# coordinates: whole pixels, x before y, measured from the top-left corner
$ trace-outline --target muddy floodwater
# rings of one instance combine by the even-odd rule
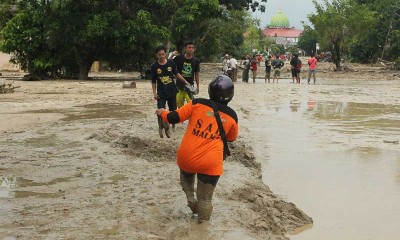
[[[273,192],[294,203],[313,218],[314,223],[292,232],[289,238],[295,240],[345,239],[360,240],[394,240],[400,238],[400,148],[400,81],[336,80],[325,79],[316,85],[295,85],[285,81],[279,84],[255,87],[251,90],[254,94],[248,100],[253,103],[246,108],[249,113],[246,123],[254,136],[252,142],[256,157],[262,163],[263,179]]]

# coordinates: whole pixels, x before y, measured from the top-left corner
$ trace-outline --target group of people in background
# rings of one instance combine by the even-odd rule
[[[286,57],[280,53],[276,55],[269,55],[265,60],[265,83],[270,83],[272,77],[272,83],[278,82],[281,75],[282,68],[284,67]],[[254,84],[256,80],[258,68],[261,67],[262,55],[255,55],[251,58],[250,55],[246,55],[245,59],[241,62],[240,67],[243,69],[242,74],[242,82],[249,83],[250,73],[251,71],[251,76]],[[298,54],[294,54],[287,58],[291,61],[289,62],[291,69],[292,83],[300,84],[301,80],[301,72],[303,65],[301,60]],[[308,67],[308,74],[307,81],[309,84],[312,76],[315,84],[316,82],[316,69],[318,60],[313,53],[307,61]],[[225,64],[226,60],[224,58],[223,65],[225,70]],[[226,59],[229,59],[229,55],[226,53]],[[237,75],[237,68],[236,69],[236,73]],[[235,65],[237,66],[237,61]]]
[[[233,80],[231,81],[236,82],[237,81],[238,63],[236,59],[235,59],[233,55],[231,57],[229,54],[225,54],[222,64],[223,65],[222,70],[223,70],[223,74],[228,76]]]
[[[242,61],[241,66],[242,70],[243,68],[242,77],[242,82],[244,82],[248,83],[250,75],[249,74],[251,70],[251,76],[253,80],[253,82],[254,84],[257,77],[257,73],[258,67],[260,62],[257,60],[256,56],[250,57],[250,55],[246,55],[246,57],[244,61]]]

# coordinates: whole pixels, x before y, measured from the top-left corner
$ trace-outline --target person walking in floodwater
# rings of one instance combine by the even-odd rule
[[[266,60],[265,63],[265,82],[266,84],[268,79],[268,83],[270,83],[270,79],[271,67],[271,56],[269,55]]]
[[[182,188],[186,195],[188,205],[194,214],[198,213],[198,223],[209,220],[211,216],[213,208],[212,203],[212,196],[218,181],[223,172],[224,150],[223,136],[225,136],[227,141],[233,142],[238,137],[238,119],[235,111],[227,106],[234,95],[234,84],[228,76],[220,75],[210,82],[208,89],[209,99],[197,98],[175,111],[169,112],[162,108],[156,110],[156,114],[169,123],[175,123],[182,122],[189,119],[188,126],[181,143],[177,152],[177,161],[180,171],[180,181]],[[221,133],[217,120],[220,117],[223,130],[225,134]],[[197,173],[197,192],[195,189],[195,177]],[[193,196],[195,192],[197,199]]]
[[[308,85],[310,82],[311,76],[313,76],[314,84],[316,83],[316,74],[317,62],[318,62],[316,58],[315,59],[315,54],[311,54],[311,56],[308,60],[309,69],[308,70]]]
[[[276,80],[277,84],[280,76],[281,70],[281,69],[284,65],[284,63],[279,57],[279,55],[276,55],[276,59],[272,60],[272,64],[271,64],[273,68],[273,83],[275,82],[275,78]]]
[[[230,59],[231,68],[232,74],[232,78],[231,78],[233,82],[237,82],[237,67],[238,63],[236,59],[235,59],[233,55],[232,55]]]
[[[184,86],[189,84],[178,72],[175,64],[173,61],[166,58],[166,48],[162,46],[156,48],[155,53],[156,53],[157,61],[151,67],[152,88],[153,94],[154,99],[157,100],[157,108],[165,108],[167,103],[170,111],[177,109],[176,98],[177,89],[174,80],[175,76]],[[158,116],[159,134],[162,139],[163,137],[163,131],[165,128],[165,135],[170,138],[169,125],[166,126]]]
[[[222,62],[222,66],[223,74],[228,75],[228,72],[227,74],[228,70],[232,69],[231,68],[231,64],[230,59],[228,54],[225,54],[224,58]]]
[[[250,65],[251,61],[250,60],[250,56],[248,55],[246,55],[246,57],[244,61],[242,63],[243,72],[242,73],[242,82],[244,82],[248,83],[249,77]]]
[[[294,84],[296,80],[296,83],[300,84],[300,74],[302,66],[302,63],[300,59],[298,54],[294,54],[292,58],[291,59],[290,63],[291,67],[292,79],[293,82]]]
[[[253,58],[251,59],[250,68],[251,72],[252,70],[252,75],[253,83],[255,83],[257,76],[257,67],[258,63],[255,56],[253,56]]]

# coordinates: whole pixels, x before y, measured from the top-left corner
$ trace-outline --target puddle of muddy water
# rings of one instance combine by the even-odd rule
[[[285,100],[274,106],[261,109],[256,112],[257,118],[252,119],[251,132],[259,144],[254,145],[256,157],[263,164],[263,179],[273,192],[294,203],[314,220],[314,224],[295,231],[289,237],[293,240],[347,239],[358,240],[370,239],[379,240],[396,240],[400,235],[400,151],[400,145],[384,143],[384,140],[400,140],[400,106],[391,97],[396,95],[400,87],[380,86],[375,89],[375,83],[355,82],[339,83],[333,91],[331,86],[318,86],[318,90],[310,92],[308,87],[299,88],[298,95]],[[283,94],[281,91],[272,94]],[[332,102],[332,98],[338,99]]]
[[[30,191],[21,190],[21,188],[27,187],[48,186],[56,184],[70,181],[71,177],[60,178],[56,178],[48,182],[35,182],[35,181],[19,177],[0,177],[0,198],[23,198],[33,196],[31,197],[48,198],[52,198],[61,196],[61,194],[57,192],[58,193],[46,193]]]
[[[81,106],[86,110],[78,113],[71,114],[67,114],[67,117],[61,120],[67,121],[80,120],[86,119],[109,118],[113,118],[120,119],[127,118],[135,116],[143,116],[143,114],[137,111],[132,111],[132,106],[119,104],[109,104],[98,103],[94,104],[90,104]]]
[[[37,113],[44,114],[42,113],[51,114],[49,113],[59,114],[60,113],[66,116],[60,120],[65,121],[87,120],[92,119],[119,119],[142,118],[146,115],[139,111],[135,110],[135,106],[129,105],[118,104],[106,103],[96,103],[94,104],[90,104],[79,106],[74,106],[77,108],[82,108],[82,110],[78,109],[44,109],[25,111],[19,113]]]

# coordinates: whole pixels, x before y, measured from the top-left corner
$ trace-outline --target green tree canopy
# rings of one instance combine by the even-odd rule
[[[263,1],[241,0],[230,1],[206,0],[137,0],[133,1],[125,0],[116,1],[110,0],[65,0],[61,1],[41,0],[28,0],[24,1],[0,0],[0,19],[1,35],[0,50],[7,53],[11,53],[13,62],[21,65],[23,69],[34,75],[56,77],[87,79],[90,68],[93,62],[98,60],[106,62],[114,68],[122,68],[126,67],[140,69],[154,59],[154,49],[156,45],[163,44],[169,46],[171,42],[181,51],[185,40],[192,40],[196,42],[199,56],[205,59],[212,59],[224,52],[228,52],[232,54],[240,54],[244,40],[243,34],[247,28],[246,22],[249,17],[247,9],[263,11]]]
[[[307,25],[304,25],[304,30],[302,34],[299,38],[298,45],[298,47],[302,49],[309,55],[316,52],[316,44],[318,40],[318,34],[314,29]]]
[[[323,47],[331,51],[333,59],[337,69],[339,69],[342,57],[348,55],[352,46],[362,41],[371,29],[375,28],[377,22],[375,12],[371,11],[367,6],[358,4],[355,0],[335,0],[331,1],[325,0],[322,5],[315,0],[313,1],[316,8],[316,13],[309,16],[310,21],[319,35],[319,41]]]

